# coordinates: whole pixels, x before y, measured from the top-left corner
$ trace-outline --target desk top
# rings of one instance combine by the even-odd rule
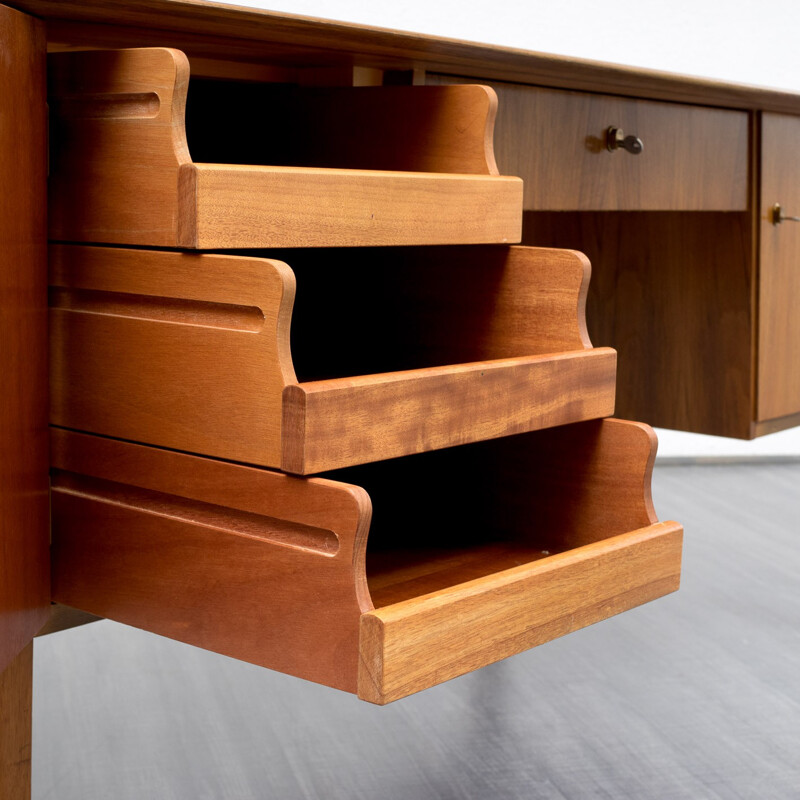
[[[422,69],[455,75],[707,105],[800,114],[800,93],[731,83],[515,49],[312,18],[196,0],[8,0],[11,5],[47,20],[49,41],[53,47],[108,47],[158,45],[178,47],[196,58],[221,58],[229,61],[283,66],[328,67],[358,65],[394,70]]]

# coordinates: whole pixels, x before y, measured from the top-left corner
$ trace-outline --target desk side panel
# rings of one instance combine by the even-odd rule
[[[0,87],[0,186],[0,356],[0,629],[0,672],[5,668],[28,643],[47,618],[49,608],[48,525],[47,352],[46,180],[45,30],[42,22],[0,5]]]

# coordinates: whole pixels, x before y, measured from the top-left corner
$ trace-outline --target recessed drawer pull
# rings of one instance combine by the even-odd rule
[[[640,154],[643,150],[643,143],[641,139],[634,135],[625,135],[623,129],[611,125],[607,130],[607,149],[612,152],[622,149],[634,155]]]
[[[791,221],[800,222],[800,217],[796,216],[789,216],[784,213],[780,203],[775,203],[772,208],[770,215],[771,221],[775,226],[785,221]]]

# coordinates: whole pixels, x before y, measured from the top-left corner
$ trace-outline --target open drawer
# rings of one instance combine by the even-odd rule
[[[290,85],[200,81],[189,83],[189,63],[181,51],[163,48],[57,53],[49,58],[52,155],[51,160],[49,221],[51,239],[190,248],[299,247],[518,242],[521,234],[522,180],[498,175],[492,151],[492,135],[497,101],[494,91],[483,86],[307,88]]]
[[[675,522],[657,523],[649,495],[656,439],[647,425],[605,419],[346,470],[329,477],[308,479],[56,429],[52,430],[53,597],[57,602],[241,659],[352,692],[371,702],[387,703],[547,641],[678,589],[683,529]]]
[[[293,269],[275,259],[59,245],[50,250],[51,423],[64,427],[306,474],[611,415],[614,407],[616,353],[609,348],[592,348],[585,329],[584,308],[590,268],[585,257],[573,251],[487,247],[354,250],[291,252]]]

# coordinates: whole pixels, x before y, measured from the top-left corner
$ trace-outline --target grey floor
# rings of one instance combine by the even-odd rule
[[[34,799],[89,800],[240,798],[426,800],[517,798],[620,798],[667,800],[674,798],[800,798],[800,463],[657,467],[653,493],[661,519],[678,518],[686,528],[683,587],[678,593],[388,707],[374,708],[350,696],[104,621],[37,640],[35,650]]]

